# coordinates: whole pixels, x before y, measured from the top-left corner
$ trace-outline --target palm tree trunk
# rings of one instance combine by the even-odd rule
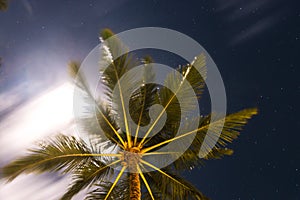
[[[138,173],[130,173],[129,182],[130,180],[130,199],[133,200],[141,200],[141,193],[140,178]]]

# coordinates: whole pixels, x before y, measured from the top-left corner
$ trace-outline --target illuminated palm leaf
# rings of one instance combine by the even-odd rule
[[[156,103],[161,104],[164,108],[163,112],[167,112],[167,119],[164,127],[162,131],[154,137],[151,137],[147,139],[144,145],[148,146],[152,146],[152,145],[164,140],[174,137],[178,130],[180,122],[180,118],[182,115],[186,116],[195,110],[195,106],[199,106],[193,103],[193,98],[195,94],[199,99],[204,89],[207,69],[206,66],[205,57],[202,53],[201,55],[197,56],[192,63],[182,67],[177,68],[178,73],[171,72],[166,78],[164,85],[165,87],[161,88],[158,92],[158,97]],[[159,121],[161,116],[159,116],[154,123],[153,128],[155,127],[155,123]],[[152,131],[151,127],[146,134],[146,137]],[[184,100],[179,103],[179,99],[184,99]],[[191,92],[191,88],[195,92],[193,93]],[[203,78],[201,74],[205,76]]]
[[[62,170],[63,173],[67,173],[76,170],[87,162],[91,162],[91,160],[95,154],[92,154],[90,150],[82,140],[78,140],[74,137],[62,135],[58,135],[53,139],[40,143],[40,146],[34,149],[29,150],[29,154],[18,159],[12,162],[1,169],[1,177],[11,181],[15,178],[22,173],[33,173],[31,172],[39,173],[53,171],[58,171]]]
[[[108,139],[115,144],[118,138],[123,138],[123,134],[118,132],[119,127],[114,118],[111,111],[111,107],[108,107],[104,104],[98,101],[91,92],[84,75],[79,69],[81,65],[77,62],[71,62],[68,66],[70,76],[72,77],[75,85],[85,94],[86,100],[90,106],[86,109],[90,114],[85,117],[81,122],[82,126],[85,128],[87,133],[92,134],[103,135],[102,139],[106,141]],[[96,106],[96,114],[94,114],[94,109]]]
[[[146,177],[152,182],[150,182],[153,187],[155,200],[156,199],[174,199],[174,197],[179,200],[191,199],[200,200],[208,200],[208,198],[203,195],[199,190],[190,183],[183,178],[177,175],[169,173],[170,169],[167,170],[166,170],[169,175],[177,181],[177,182],[165,176],[158,172],[151,172],[146,174]]]
[[[212,151],[209,151],[208,155],[203,158],[207,159],[214,158],[219,158],[225,155],[232,155],[232,150],[227,150],[220,148],[227,145],[227,143],[231,143],[233,140],[237,138],[242,128],[253,115],[257,114],[257,108],[251,109],[246,109],[239,112],[235,113],[229,115],[224,118],[216,118],[212,123],[210,120],[210,116],[204,117],[200,120],[199,127],[195,130],[185,134],[188,136],[196,133],[195,139],[184,154],[177,160],[172,164],[178,169],[188,169],[193,168],[200,165],[203,161],[200,156],[199,158],[200,149],[204,144],[204,148],[209,148],[208,143],[204,143],[204,139],[207,133],[209,126],[213,126],[212,131],[208,137],[208,139],[215,138],[214,134],[218,135],[218,132],[212,132],[215,130],[220,130],[215,127],[221,126],[224,121],[224,125],[222,131],[217,141],[216,146],[211,146]],[[173,138],[164,140],[164,141],[145,149],[144,151],[150,151],[157,148],[176,140],[180,141],[180,136]],[[197,122],[190,118],[190,124]]]
[[[203,158],[206,159],[215,159],[220,158],[226,155],[231,155],[234,150],[222,148],[232,141],[237,138],[243,126],[245,126],[247,122],[253,115],[257,114],[257,108],[251,109],[246,109],[236,113],[231,114],[227,116],[223,119],[217,119],[211,123],[210,119],[210,115],[201,119],[196,136],[192,144],[186,152],[178,160],[178,164],[177,162],[173,163],[179,168],[177,169],[182,168],[182,164],[187,168],[198,166],[202,166],[198,164],[204,161],[199,157],[199,155],[201,146],[204,145],[204,148],[209,148],[213,149]],[[216,146],[212,147],[213,146],[208,146],[208,143],[204,143],[204,139],[207,134],[207,131],[210,126],[216,127],[220,126],[223,120],[225,120],[223,128],[221,133],[217,141]],[[208,140],[214,138],[214,134],[219,134],[216,132],[210,132],[210,136],[208,136]],[[211,130],[215,130],[214,128]]]
[[[86,200],[104,200],[106,196],[112,185],[112,183],[103,181],[104,182],[99,183],[94,185],[95,189],[91,190],[87,195],[85,199]],[[111,199],[115,199],[130,200],[129,195],[129,189],[128,178],[127,178],[119,181],[118,185],[116,186],[112,192],[111,197]]]
[[[116,161],[109,163],[111,164],[105,164],[101,162],[98,160],[93,159],[86,163],[82,166],[77,169],[73,176],[73,181],[68,190],[61,199],[66,200],[70,199],[79,192],[89,186],[102,179],[109,177],[113,174],[113,169],[109,167],[116,164],[120,161]]]

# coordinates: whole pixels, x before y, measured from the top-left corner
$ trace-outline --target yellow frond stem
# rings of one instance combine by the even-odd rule
[[[166,140],[162,142],[147,148],[141,150],[141,152],[142,154],[154,149],[163,145],[179,139],[190,135],[199,131],[207,129],[210,126],[219,125],[217,124],[221,121],[225,120],[225,123],[231,119],[232,118],[236,118],[240,117],[240,121],[239,124],[245,124],[247,119],[250,119],[253,115],[257,114],[257,109],[255,108],[251,109],[246,109],[236,113],[234,113],[230,115],[225,118],[220,119],[210,123],[197,129],[193,130],[168,140]]]
[[[144,142],[145,140],[151,132],[166,110],[173,100],[174,99],[181,88],[182,84],[180,84],[180,85],[177,89],[164,108],[160,113],[156,119],[150,127],[148,131],[147,131],[145,135],[139,144],[139,148],[140,147],[145,144]],[[185,81],[188,74],[189,73],[186,73],[183,78],[182,83]],[[149,141],[148,139],[147,142]]]
[[[139,131],[142,118],[142,115],[144,110],[146,95],[146,86],[145,89],[145,94],[143,99],[143,103],[140,114],[139,119],[137,126],[137,127],[134,140],[134,146],[136,145]]]
[[[155,155],[161,155],[176,154],[180,154],[180,152],[148,152],[150,153],[146,153],[142,154],[142,156]]]
[[[127,116],[126,112],[125,107],[123,96],[123,95],[120,83],[119,78],[117,73],[115,64],[113,62],[113,65],[115,69],[115,74],[118,81],[117,81],[119,89],[120,94],[120,98],[122,106],[123,114],[124,118],[124,122],[126,130],[126,133],[128,145],[130,147],[132,146],[131,139],[131,135],[129,129],[129,125],[127,120]]]
[[[107,168],[120,162],[122,161],[120,160],[116,160],[118,161],[115,161],[103,167],[102,167],[96,171],[91,175],[87,178],[89,179],[91,177],[95,176],[94,175]]]
[[[202,128],[191,131],[181,135],[168,140],[166,140],[162,142],[147,148],[141,150],[141,153],[145,153],[151,150],[161,146],[165,144],[169,143],[173,141],[181,138],[192,134],[202,129],[203,127]]]
[[[119,143],[119,147],[120,145],[124,150],[125,148],[125,143],[121,136],[120,135],[112,125],[102,112],[98,106],[96,106],[98,111],[101,115],[112,130],[113,130],[115,134],[121,142],[123,146],[123,148]]]
[[[113,184],[107,194],[104,200],[107,200],[111,193],[114,188],[118,182],[124,172],[127,167],[125,166],[123,166],[120,172],[116,178]]]
[[[174,178],[168,174],[162,171],[162,170],[151,164],[150,163],[143,160],[141,160],[141,164],[142,163],[154,169],[159,172],[165,176],[169,178],[175,182],[181,185],[186,188],[188,188],[188,187],[179,181]]]
[[[123,155],[121,154],[65,154],[67,155],[62,155],[53,157],[39,161],[40,162],[36,162],[28,166],[28,168],[30,168],[43,163],[46,162],[57,159],[61,158],[74,157],[97,157],[101,156],[116,157],[120,157]]]
[[[143,173],[138,165],[137,164],[137,168],[138,172],[140,175],[149,193],[152,199],[153,200],[155,200],[150,187],[146,179],[143,174]]]

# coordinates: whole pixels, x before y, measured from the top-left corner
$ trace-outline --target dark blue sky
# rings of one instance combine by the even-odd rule
[[[152,26],[170,28],[184,33],[198,41],[209,53],[217,65],[222,75],[227,92],[228,112],[233,112],[248,107],[258,106],[260,113],[246,127],[237,141],[230,145],[235,151],[234,155],[220,160],[207,162],[205,166],[198,170],[193,170],[191,175],[186,176],[204,193],[213,199],[300,199],[300,121],[299,117],[300,85],[299,77],[300,58],[300,7],[298,1],[270,0],[222,0],[168,1],[148,0],[142,1],[134,0],[110,1],[40,0],[11,0],[8,11],[0,13],[0,56],[4,59],[0,71],[0,94],[6,93],[22,83],[26,85],[20,96],[19,104],[50,85],[55,85],[66,77],[66,65],[70,59],[82,60],[98,43],[98,31],[109,26],[115,33],[138,27]],[[0,112],[3,119],[6,112]]]

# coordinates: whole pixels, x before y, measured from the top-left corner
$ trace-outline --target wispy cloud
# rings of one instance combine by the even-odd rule
[[[245,18],[243,17],[248,17],[259,10],[261,11],[265,9],[271,3],[270,1],[272,0],[255,0],[247,2],[243,2],[235,0],[234,3],[232,3],[231,7],[229,7],[226,9],[223,10],[228,12],[224,19],[228,22],[240,21],[241,20]]]
[[[32,6],[28,0],[22,0],[22,2],[26,10],[31,17],[33,14],[33,10]]]
[[[2,114],[2,113],[6,112],[15,107],[23,101],[25,97],[24,93],[22,91],[24,90],[25,84],[20,84],[9,90],[4,92],[0,93],[0,119]]]
[[[238,33],[231,39],[230,44],[232,45],[236,45],[242,42],[249,40],[262,33],[270,28],[274,25],[275,25],[278,20],[279,16],[277,15],[271,15],[273,16],[269,16],[260,20],[248,27],[244,30]]]
[[[14,86],[9,89],[7,89],[0,93],[0,122],[5,119],[6,116],[13,111],[17,109],[26,102],[33,93],[31,89],[29,89],[29,83],[25,81],[26,82],[21,82],[21,83]],[[33,82],[31,82],[31,86],[34,88],[37,84]]]
[[[51,175],[51,176],[45,174],[43,175],[34,175],[21,175],[11,183],[7,184],[2,183],[0,189],[0,199],[11,200],[19,200],[23,199],[38,200],[44,199],[51,200],[55,200],[59,199],[62,195],[64,191],[68,186],[69,179],[66,177],[57,180],[56,176]]]
[[[32,145],[37,139],[43,138],[59,131],[64,130],[69,133],[74,128],[70,126],[73,116],[72,110],[73,106],[73,87],[69,84],[63,84],[63,85],[48,91],[16,109],[7,116],[4,120],[0,122],[0,167],[7,163],[14,158],[26,153],[26,149]],[[58,198],[67,188],[69,182],[70,184],[70,179],[46,174],[44,175],[23,175],[19,177],[12,182],[8,184],[1,183],[0,192],[0,199],[11,200],[26,199],[35,200],[46,199],[53,200]],[[13,95],[14,93],[19,91],[18,87],[2,95],[10,94],[10,98],[13,102],[18,95]]]
[[[264,33],[279,22],[282,16],[287,13],[287,11],[284,6],[281,6],[281,2],[274,0],[256,0],[250,1],[232,0],[226,1],[218,0],[215,1],[216,5],[216,14],[220,15],[223,21],[227,26],[225,26],[225,32],[228,31],[228,37],[229,45],[233,46],[253,39],[257,36]]]
[[[56,132],[68,125],[68,124],[72,118],[72,101],[73,95],[72,86],[68,84],[63,85],[47,92],[32,100],[10,114],[0,124],[0,144],[1,148],[0,155],[2,161],[10,159],[17,154],[28,147],[33,142],[37,139],[51,133]]]

